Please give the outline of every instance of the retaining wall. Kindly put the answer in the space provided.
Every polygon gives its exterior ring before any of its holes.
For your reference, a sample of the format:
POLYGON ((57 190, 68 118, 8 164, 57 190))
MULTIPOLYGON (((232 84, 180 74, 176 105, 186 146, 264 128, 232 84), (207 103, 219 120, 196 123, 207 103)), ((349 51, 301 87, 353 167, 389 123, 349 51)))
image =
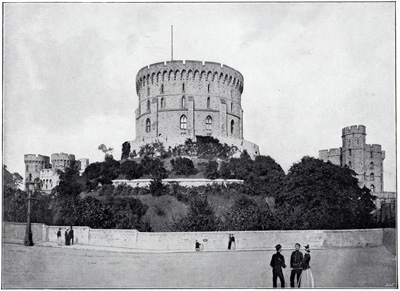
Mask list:
MULTIPOLYGON (((204 251, 211 251, 226 250, 228 246, 229 232, 138 232, 137 230, 107 229, 92 229, 88 227, 83 227, 75 226, 74 231, 75 243, 93 245, 132 248, 153 251, 193 251, 196 239, 204 245, 204 251)), ((298 242, 302 245, 309 244, 312 248, 325 247, 354 247, 377 246, 383 245, 383 229, 370 229, 360 230, 357 229, 353 230, 301 230, 279 231, 244 231, 234 232, 237 250, 250 250, 273 249, 275 245, 279 243, 285 248, 292 249, 295 243, 298 242)), ((41 241, 47 241, 56 242, 57 239, 56 234, 59 227, 61 227, 64 235, 65 226, 51 226, 36 223, 32 225, 33 238, 34 242, 41 241)), ((25 224, 21 223, 13 223, 5 222, 3 225, 3 240, 12 239, 19 239, 23 240, 25 232, 25 224)))

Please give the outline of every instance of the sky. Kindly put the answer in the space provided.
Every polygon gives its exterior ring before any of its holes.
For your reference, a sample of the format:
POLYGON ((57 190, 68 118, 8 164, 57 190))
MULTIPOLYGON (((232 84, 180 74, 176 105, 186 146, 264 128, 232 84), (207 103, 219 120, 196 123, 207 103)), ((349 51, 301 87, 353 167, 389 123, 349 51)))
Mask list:
POLYGON ((135 86, 136 73, 143 67, 153 63, 171 60, 170 29, 174 26, 174 59, 208 61, 223 63, 241 72, 244 77, 244 91, 242 95, 244 138, 259 145, 261 154, 273 157, 286 172, 305 155, 317 157, 320 149, 341 147, 341 131, 343 127, 361 124, 367 126, 367 144, 381 144, 386 153, 384 164, 385 191, 396 191, 395 114, 395 3, 381 2, 325 3, 171 3, 4 3, 3 94, 3 162, 11 172, 18 172, 24 177, 24 153, 48 155, 61 152, 72 154, 77 158, 89 158, 90 162, 102 161, 104 156, 97 146, 104 144, 115 149, 113 156, 119 160, 123 141, 135 140, 135 113, 138 103, 135 86))

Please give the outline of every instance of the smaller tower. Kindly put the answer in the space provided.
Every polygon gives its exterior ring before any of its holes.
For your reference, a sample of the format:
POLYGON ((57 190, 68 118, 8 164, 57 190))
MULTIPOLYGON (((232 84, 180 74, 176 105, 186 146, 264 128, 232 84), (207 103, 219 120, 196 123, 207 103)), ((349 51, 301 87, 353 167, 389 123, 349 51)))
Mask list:
POLYGON ((29 176, 30 173, 31 175, 32 181, 33 181, 38 178, 40 178, 40 171, 44 169, 47 169, 51 167, 50 162, 50 158, 47 156, 32 154, 25 154, 24 156, 25 170, 25 182, 26 182, 29 176))

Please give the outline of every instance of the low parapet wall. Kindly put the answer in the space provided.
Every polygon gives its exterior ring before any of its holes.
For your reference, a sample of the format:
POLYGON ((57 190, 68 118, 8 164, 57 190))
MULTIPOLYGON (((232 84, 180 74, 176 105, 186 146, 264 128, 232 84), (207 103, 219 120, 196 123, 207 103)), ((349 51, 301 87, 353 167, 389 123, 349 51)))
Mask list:
MULTIPOLYGON (((204 251, 217 251, 226 250, 228 246, 229 236, 229 232, 139 232, 135 230, 111 229, 93 229, 83 226, 77 226, 72 228, 74 229, 74 242, 77 244, 84 244, 101 246, 120 247, 154 251, 193 251, 196 239, 204 245, 204 251)), ((252 250, 273 249, 276 244, 280 244, 285 248, 291 249, 295 243, 299 242, 302 245, 309 244, 312 248, 329 247, 354 247, 377 246, 383 245, 383 229, 356 229, 352 230, 317 230, 263 231, 239 231, 234 233, 236 241, 236 250, 252 250)), ((51 226, 36 223, 32 225, 33 238, 34 242, 43 241, 57 242, 56 232, 61 227, 63 232, 63 239, 66 226, 51 226)), ((25 232, 25 223, 17 223, 5 222, 3 225, 3 239, 23 240, 25 232)))
MULTIPOLYGON (((234 183, 243 184, 243 180, 235 179, 217 179, 211 180, 213 179, 189 178, 171 178, 167 179, 163 179, 162 182, 163 184, 174 183, 178 183, 180 186, 193 187, 203 186, 215 184, 221 185, 225 185, 234 183)), ((120 179, 112 180, 114 186, 122 184, 126 184, 132 187, 144 187, 149 186, 152 179, 138 179, 130 180, 120 179)))

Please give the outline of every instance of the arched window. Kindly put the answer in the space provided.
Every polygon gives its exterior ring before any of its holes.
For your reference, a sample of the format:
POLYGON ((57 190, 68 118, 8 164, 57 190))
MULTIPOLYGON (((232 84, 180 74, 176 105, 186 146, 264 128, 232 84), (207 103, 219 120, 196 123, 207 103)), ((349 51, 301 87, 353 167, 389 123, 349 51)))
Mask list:
POLYGON ((208 84, 208 93, 210 93, 210 84, 208 84))
POLYGON ((165 85, 161 84, 161 88, 160 93, 163 94, 164 92, 164 86, 165 85))
POLYGON ((151 95, 150 94, 150 88, 148 86, 147 91, 147 96, 151 95))
POLYGON ((372 192, 375 192, 375 187, 372 183, 370 187, 372 192))
POLYGON ((370 164, 370 169, 373 170, 374 168, 374 163, 372 161, 370 164))
POLYGON ((182 92, 185 92, 185 83, 182 83, 182 92))
POLYGON ((211 130, 212 128, 212 120, 211 116, 207 116, 206 121, 206 130, 211 130))
POLYGON ((146 132, 150 132, 151 130, 151 124, 150 119, 147 119, 146 122, 146 132))
POLYGON ((233 112, 233 102, 231 102, 231 112, 233 112))
POLYGON ((373 181, 374 181, 374 173, 370 173, 370 180, 373 181))
POLYGON ((232 119, 231 124, 231 134, 235 133, 234 132, 234 122, 232 119))
POLYGON ((147 103, 147 112, 150 112, 150 100, 148 100, 147 103))
POLYGON ((208 97, 207 100, 207 108, 210 108, 210 97, 208 97))
POLYGON ((180 129, 185 130, 186 130, 187 126, 187 117, 184 115, 182 115, 180 119, 180 129))
POLYGON ((349 168, 351 169, 352 168, 352 164, 350 160, 349 162, 349 168))
POLYGON ((371 150, 370 154, 370 158, 373 158, 373 152, 371 150))
POLYGON ((351 149, 348 150, 349 156, 353 155, 352 154, 351 149))
POLYGON ((181 107, 184 108, 185 108, 186 104, 185 103, 185 96, 183 96, 181 100, 181 107))
POLYGON ((165 102, 164 98, 161 98, 161 106, 160 104, 161 108, 163 108, 165 107, 165 102))

